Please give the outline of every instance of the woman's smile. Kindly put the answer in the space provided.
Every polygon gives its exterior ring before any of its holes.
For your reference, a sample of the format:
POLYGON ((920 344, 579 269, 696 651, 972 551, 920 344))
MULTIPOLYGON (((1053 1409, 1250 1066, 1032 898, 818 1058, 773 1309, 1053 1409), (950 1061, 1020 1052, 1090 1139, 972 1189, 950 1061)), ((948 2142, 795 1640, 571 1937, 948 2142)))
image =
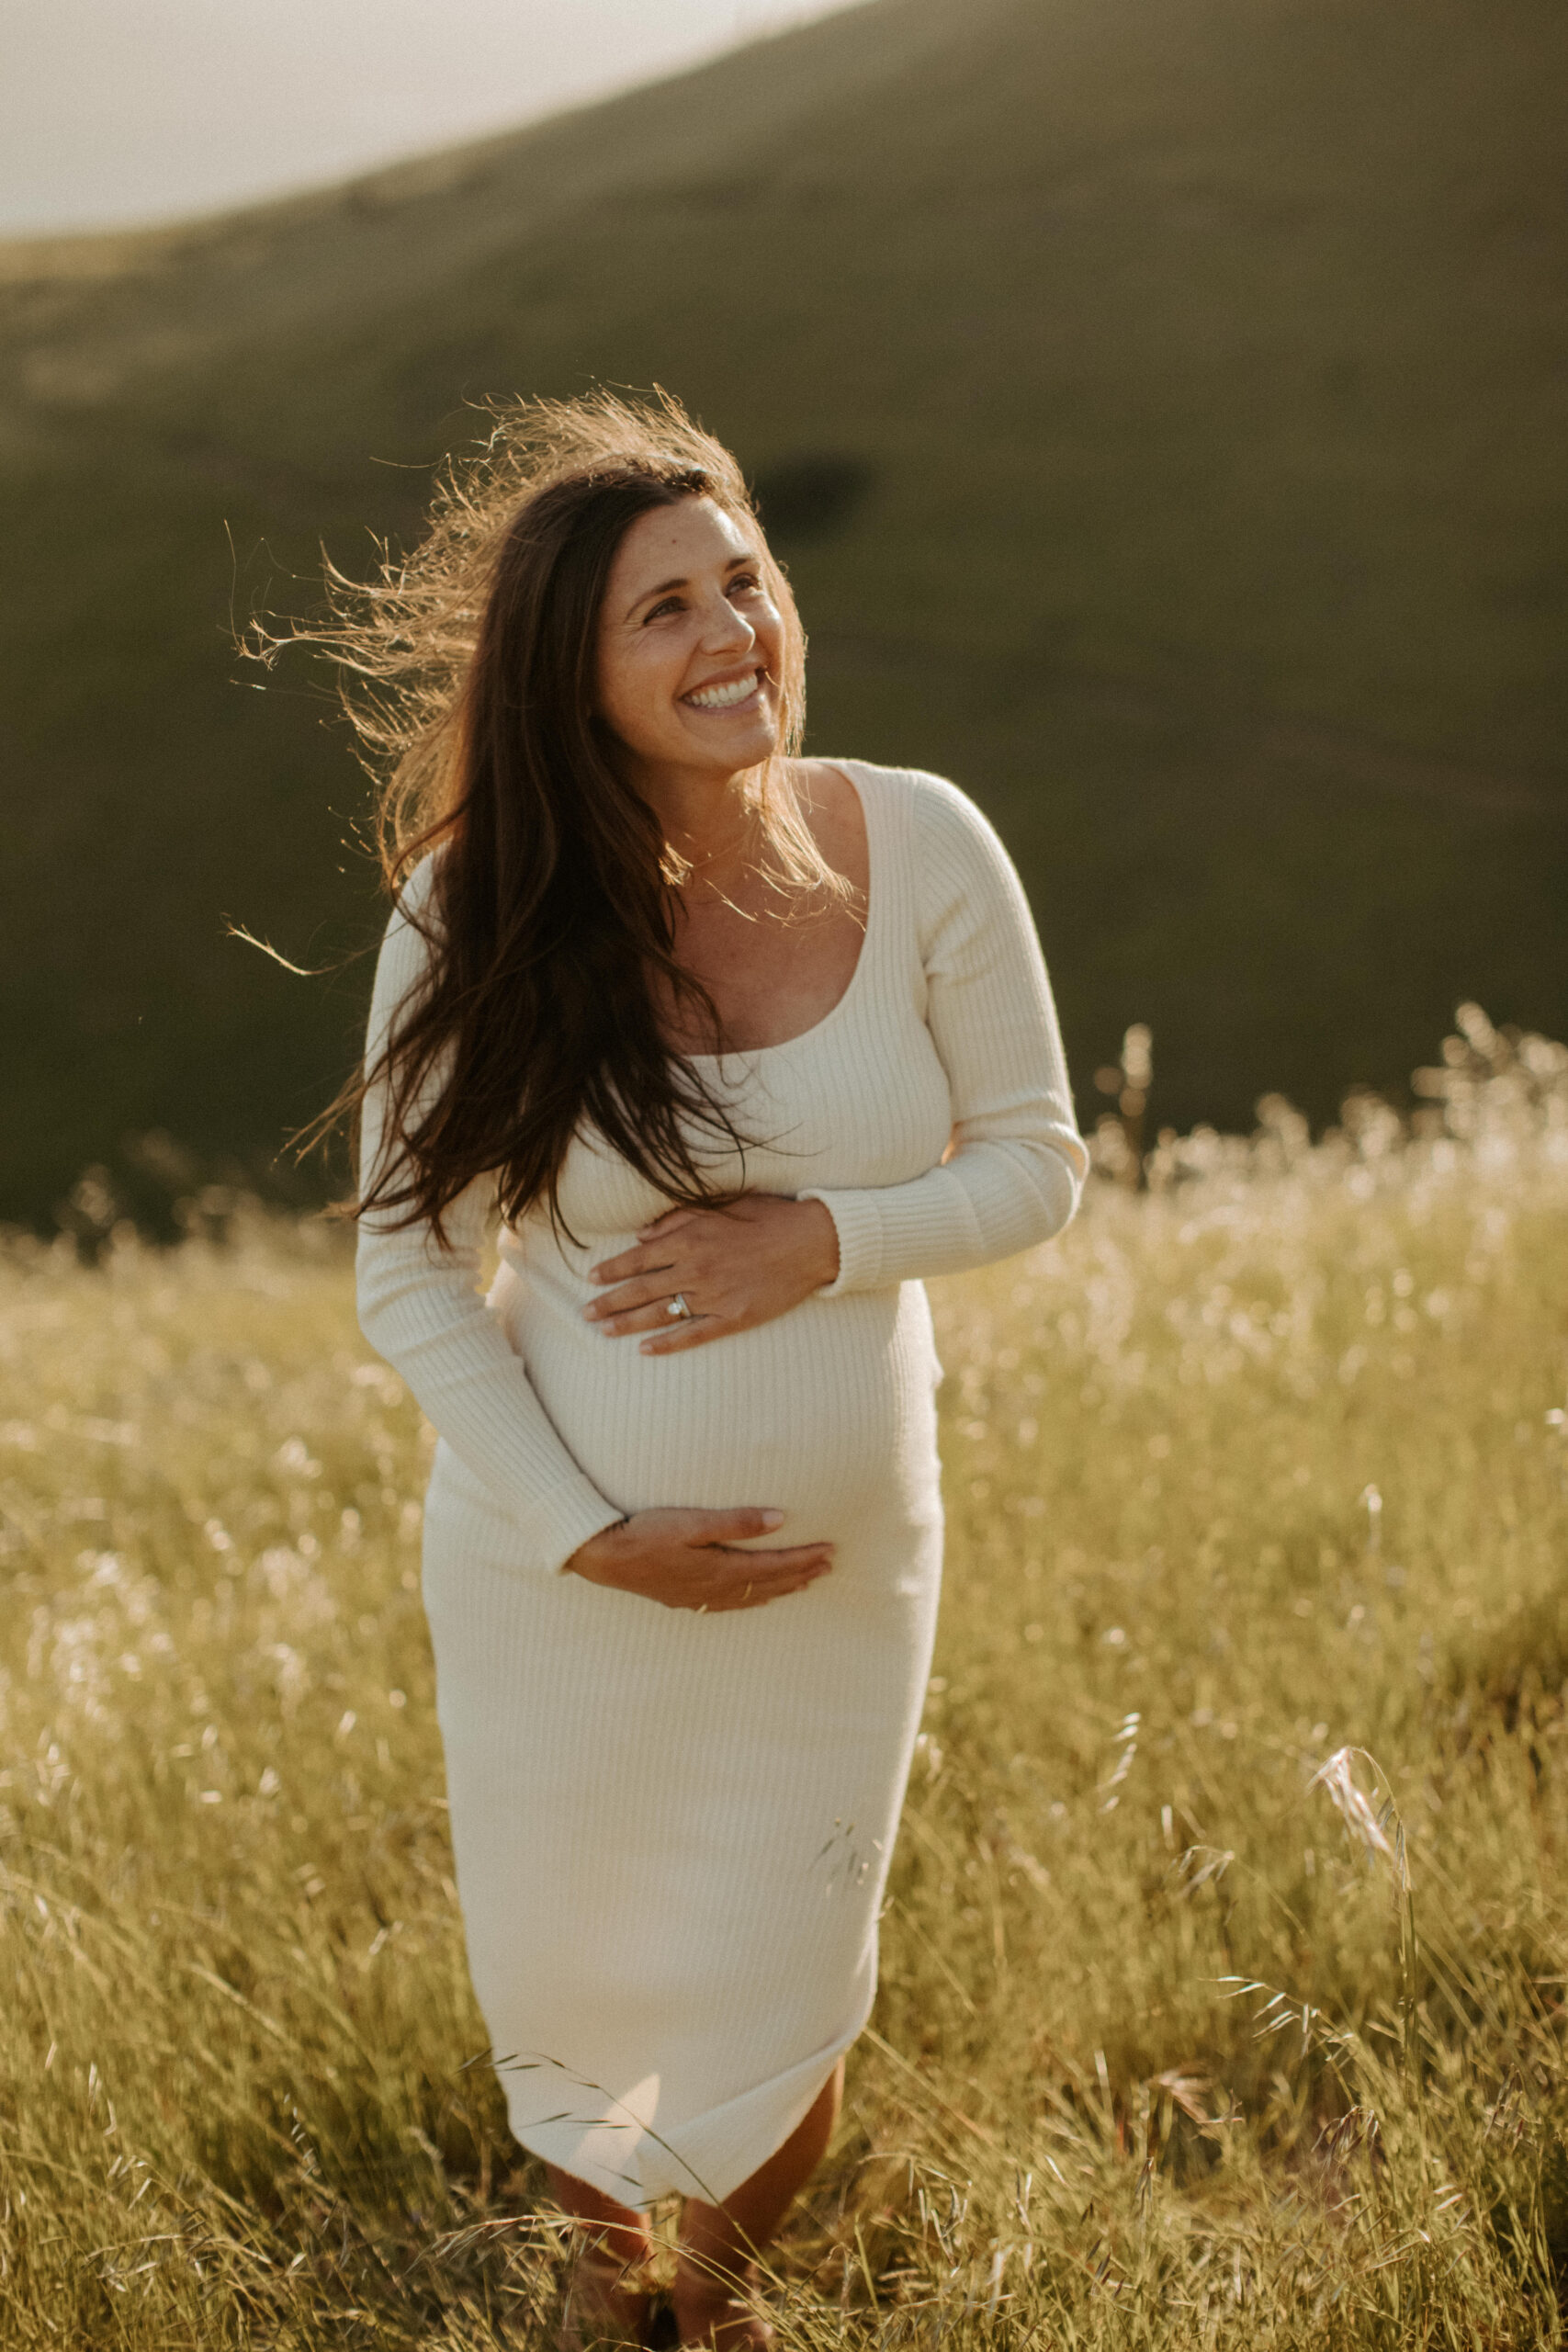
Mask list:
POLYGON ((764 666, 751 666, 737 677, 713 682, 690 691, 679 698, 690 707, 704 712, 729 713, 752 705, 761 695, 768 676, 764 666))
POLYGON ((787 635, 766 552, 753 526, 705 495, 648 512, 628 527, 612 568, 597 637, 598 713, 615 743, 622 772, 677 828, 686 825, 685 795, 699 777, 703 793, 728 790, 733 780, 772 757, 778 749, 787 635))

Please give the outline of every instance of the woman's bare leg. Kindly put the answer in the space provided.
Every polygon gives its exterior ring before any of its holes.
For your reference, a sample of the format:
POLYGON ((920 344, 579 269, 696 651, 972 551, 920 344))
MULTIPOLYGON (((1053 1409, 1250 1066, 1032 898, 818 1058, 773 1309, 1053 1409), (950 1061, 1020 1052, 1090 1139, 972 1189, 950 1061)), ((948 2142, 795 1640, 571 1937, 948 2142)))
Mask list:
POLYGON ((767 2346, 773 2334, 748 2308, 758 2283, 756 2258, 773 2238, 793 2202, 827 2151, 841 2101, 844 2068, 841 2058, 809 2112, 783 2145, 719 2207, 689 2199, 682 2215, 674 2302, 682 2345, 720 2347, 720 2352, 742 2352, 742 2347, 767 2346))
POLYGON ((651 2300, 646 2283, 646 2266, 651 2255, 651 2242, 645 2216, 607 2198, 572 2176, 552 2165, 547 2168, 551 2198, 575 2223, 571 2275, 560 2339, 561 2352, 574 2352, 595 2344, 640 2346, 651 2300))

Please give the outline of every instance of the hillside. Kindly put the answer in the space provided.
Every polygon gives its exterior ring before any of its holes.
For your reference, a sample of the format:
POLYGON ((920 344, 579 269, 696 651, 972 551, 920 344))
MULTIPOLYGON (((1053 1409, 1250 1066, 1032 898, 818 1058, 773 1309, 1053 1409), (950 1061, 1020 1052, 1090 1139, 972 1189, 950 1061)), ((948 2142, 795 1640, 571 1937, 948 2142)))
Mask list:
POLYGON ((342 1071, 368 978, 362 963, 331 984, 293 980, 223 935, 228 914, 310 963, 372 939, 379 920, 352 832, 363 789, 320 682, 302 668, 260 692, 231 655, 231 616, 307 605, 321 541, 350 565, 415 524, 433 461, 477 424, 465 404, 497 391, 665 381, 735 444, 761 478, 813 635, 813 743, 946 768, 995 813, 1025 868, 1056 977, 1084 1110, 1128 1019, 1154 1023, 1158 1119, 1245 1124, 1258 1091, 1278 1086, 1325 1116, 1348 1081, 1391 1084, 1430 1052, 1459 995, 1554 1035, 1568 1030, 1568 784, 1562 754, 1568 326, 1561 155, 1568 20, 1547 0, 874 0, 874 4, 604 107, 349 187, 170 232, 0 248, 0 625, 13 661, 0 737, 10 778, 0 1011, 12 1053, 0 1216, 43 1215, 81 1167, 151 1127, 257 1170, 342 1071))

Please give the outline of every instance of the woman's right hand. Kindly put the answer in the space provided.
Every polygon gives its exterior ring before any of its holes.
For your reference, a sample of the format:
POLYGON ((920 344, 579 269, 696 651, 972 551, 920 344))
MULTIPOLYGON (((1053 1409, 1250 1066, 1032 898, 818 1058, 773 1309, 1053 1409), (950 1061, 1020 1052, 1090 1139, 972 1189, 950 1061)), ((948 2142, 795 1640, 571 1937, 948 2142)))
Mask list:
POLYGON ((757 1607, 806 1588, 831 1568, 833 1546, 828 1543, 754 1551, 733 1548, 742 1540, 769 1532, 782 1522, 782 1511, 748 1508, 727 1510, 657 1508, 641 1510, 594 1535, 567 1560, 565 1569, 591 1582, 631 1592, 667 1607, 710 1613, 757 1607))

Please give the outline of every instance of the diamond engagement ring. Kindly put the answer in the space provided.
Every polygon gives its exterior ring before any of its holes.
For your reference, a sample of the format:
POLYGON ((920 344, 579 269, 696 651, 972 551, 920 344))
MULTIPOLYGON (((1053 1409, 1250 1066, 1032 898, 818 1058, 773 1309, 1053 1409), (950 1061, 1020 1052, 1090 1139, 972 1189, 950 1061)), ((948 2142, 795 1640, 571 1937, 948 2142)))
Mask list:
POLYGON ((692 1316, 692 1311, 684 1298, 683 1294, 678 1292, 666 1303, 665 1313, 670 1319, 689 1319, 692 1316))

